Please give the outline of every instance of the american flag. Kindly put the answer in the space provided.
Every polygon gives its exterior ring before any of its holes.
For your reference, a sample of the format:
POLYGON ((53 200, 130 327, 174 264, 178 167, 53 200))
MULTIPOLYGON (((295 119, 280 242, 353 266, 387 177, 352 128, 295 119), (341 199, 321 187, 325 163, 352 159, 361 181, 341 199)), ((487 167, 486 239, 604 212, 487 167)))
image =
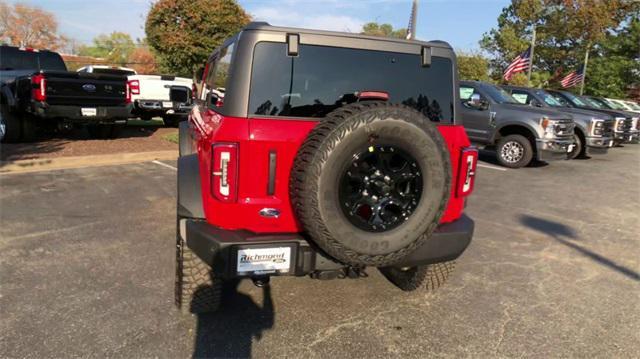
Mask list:
POLYGON ((529 67, 531 59, 531 45, 527 50, 517 56, 511 63, 504 72, 503 77, 508 82, 514 74, 525 70, 529 67))
POLYGON ((572 87, 582 82, 584 75, 584 65, 580 66, 578 70, 573 71, 567 75, 561 80, 561 84, 563 88, 567 88, 572 87))

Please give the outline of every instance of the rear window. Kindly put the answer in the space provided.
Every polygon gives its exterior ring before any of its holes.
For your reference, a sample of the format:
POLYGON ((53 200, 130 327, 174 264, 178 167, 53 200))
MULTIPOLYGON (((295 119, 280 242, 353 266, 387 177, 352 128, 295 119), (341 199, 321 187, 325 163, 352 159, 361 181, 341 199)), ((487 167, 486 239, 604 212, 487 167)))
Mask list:
POLYGON ((433 121, 442 122, 453 122, 453 80, 451 59, 433 56, 431 67, 422 67, 420 55, 309 45, 301 45, 298 57, 287 57, 285 43, 260 42, 256 45, 254 53, 249 106, 249 113, 253 115, 302 117, 323 117, 333 110, 353 100, 354 93, 364 91, 384 91, 390 95, 389 102, 405 104, 416 109, 433 121))
POLYGON ((13 70, 27 70, 31 69, 38 70, 47 70, 66 71, 66 67, 62 59, 57 53, 47 52, 36 52, 21 50, 14 47, 0 47, 0 70, 8 71, 13 70))

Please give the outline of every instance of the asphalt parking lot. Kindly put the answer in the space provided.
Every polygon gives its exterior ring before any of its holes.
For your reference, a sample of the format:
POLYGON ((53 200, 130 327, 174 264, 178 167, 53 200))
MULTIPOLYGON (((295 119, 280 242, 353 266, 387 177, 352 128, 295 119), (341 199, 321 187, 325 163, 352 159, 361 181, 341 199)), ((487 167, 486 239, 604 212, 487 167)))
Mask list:
POLYGON ((242 357, 369 358, 394 356, 409 357, 640 357, 640 145, 628 145, 592 159, 559 162, 516 170, 496 169, 485 163, 479 168, 477 186, 466 211, 476 220, 476 234, 470 248, 463 254, 449 283, 435 294, 404 293, 396 289, 373 269, 367 279, 320 281, 303 278, 275 278, 267 291, 244 282, 228 294, 222 312, 198 317, 181 315, 173 308, 175 197, 175 170, 153 162, 128 165, 21 174, 1 175, 0 208, 0 357, 242 357))

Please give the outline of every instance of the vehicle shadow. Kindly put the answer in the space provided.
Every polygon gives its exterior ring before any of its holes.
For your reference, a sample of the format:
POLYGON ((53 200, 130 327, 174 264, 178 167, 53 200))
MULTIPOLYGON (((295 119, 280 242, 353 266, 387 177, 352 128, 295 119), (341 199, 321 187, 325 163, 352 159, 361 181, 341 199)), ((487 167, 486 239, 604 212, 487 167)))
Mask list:
MULTIPOLYGON (((43 154, 48 154, 62 151, 71 143, 75 141, 83 141, 96 140, 90 136, 90 134, 84 126, 63 132, 48 132, 44 130, 39 130, 33 140, 28 142, 8 143, 4 143, 0 144, 0 167, 6 165, 8 161, 29 160, 41 158, 43 154)), ((165 127, 161 121, 148 121, 150 124, 138 121, 121 129, 115 138, 110 140, 141 138, 152 136, 159 129, 165 127)), ((44 158, 41 160, 45 161, 48 159, 44 158)))
POLYGON ((12 161, 38 158, 40 154, 60 152, 64 147, 64 142, 38 142, 34 143, 4 143, 0 144, 0 168, 12 161))
POLYGON ((225 287, 223 300, 221 308, 218 312, 198 315, 194 347, 193 358, 247 358, 252 356, 252 347, 253 339, 261 340, 264 332, 272 328, 274 324, 274 307, 269 283, 262 288, 262 306, 258 305, 251 297, 236 290, 241 281, 234 281, 225 287))
POLYGON ((574 242, 578 239, 574 230, 570 227, 564 224, 528 215, 522 215, 519 220, 524 226, 542 233, 552 238, 558 242, 576 251, 582 255, 594 261, 635 281, 640 281, 640 274, 631 269, 619 264, 612 260, 605 257, 574 242))

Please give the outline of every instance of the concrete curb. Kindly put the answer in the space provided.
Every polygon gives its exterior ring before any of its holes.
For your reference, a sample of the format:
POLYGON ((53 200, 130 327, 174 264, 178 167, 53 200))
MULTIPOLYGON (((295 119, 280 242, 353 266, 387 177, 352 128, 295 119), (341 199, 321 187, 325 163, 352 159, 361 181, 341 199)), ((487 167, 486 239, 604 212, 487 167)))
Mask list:
POLYGON ((102 155, 95 155, 71 157, 47 158, 28 160, 4 161, 0 161, 0 174, 23 173, 90 167, 105 166, 144 162, 156 160, 175 160, 178 156, 178 150, 162 151, 131 153, 121 153, 102 155))

